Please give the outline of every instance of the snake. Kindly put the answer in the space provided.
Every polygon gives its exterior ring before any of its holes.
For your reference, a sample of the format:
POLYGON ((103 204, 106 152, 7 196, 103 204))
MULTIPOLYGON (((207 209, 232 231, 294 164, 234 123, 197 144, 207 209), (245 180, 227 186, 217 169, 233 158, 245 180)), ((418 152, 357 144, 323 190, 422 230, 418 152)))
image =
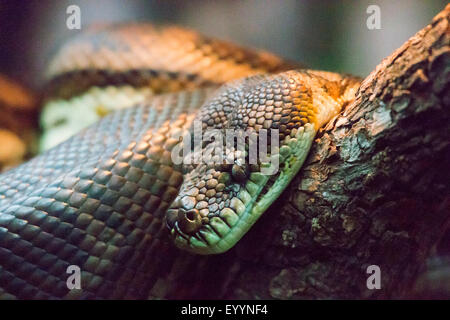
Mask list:
POLYGON ((192 256, 219 254, 232 249, 283 191, 301 168, 319 130, 353 100, 360 84, 357 77, 330 72, 307 69, 265 51, 244 48, 226 41, 218 40, 181 27, 136 23, 132 24, 97 25, 70 39, 57 50, 46 71, 45 99, 41 122, 44 131, 40 155, 0 175, 0 299, 88 299, 93 298, 122 299, 145 298, 155 276, 155 267, 171 247, 192 256), (237 150, 234 142, 213 153, 216 161, 187 163, 174 161, 174 150, 187 150, 185 158, 216 149, 212 139, 195 143, 195 124, 205 131, 217 136, 228 131, 249 132, 259 138, 266 129, 270 136, 265 159, 249 162, 249 140, 244 140, 244 150, 237 150), (81 288, 68 289, 68 267, 74 265, 81 269, 81 288), (278 160, 278 168, 269 174, 262 172, 273 164, 271 160, 278 160), (83 125, 72 123, 76 119, 83 125))

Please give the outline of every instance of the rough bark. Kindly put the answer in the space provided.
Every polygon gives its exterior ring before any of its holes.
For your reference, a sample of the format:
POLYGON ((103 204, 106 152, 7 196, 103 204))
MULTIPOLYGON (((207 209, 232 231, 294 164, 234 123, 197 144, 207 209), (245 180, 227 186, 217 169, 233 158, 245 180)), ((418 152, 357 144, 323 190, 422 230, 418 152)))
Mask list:
MULTIPOLYGON (((435 254, 445 255, 439 261, 446 261, 445 254, 450 254, 450 84, 450 4, 433 21, 382 62, 363 82, 355 100, 321 132, 301 172, 277 201, 235 248, 223 255, 212 257, 183 257, 171 268, 169 282, 161 285, 168 298, 218 298, 241 299, 275 298, 280 299, 352 298, 388 298, 427 297, 430 291, 436 296, 435 288, 426 281, 435 274, 427 273, 427 259, 435 254), (366 282, 370 275, 366 271, 371 264, 381 268, 381 290, 368 290, 366 282)), ((444 263, 439 284, 448 295, 450 286, 449 265, 444 263)))

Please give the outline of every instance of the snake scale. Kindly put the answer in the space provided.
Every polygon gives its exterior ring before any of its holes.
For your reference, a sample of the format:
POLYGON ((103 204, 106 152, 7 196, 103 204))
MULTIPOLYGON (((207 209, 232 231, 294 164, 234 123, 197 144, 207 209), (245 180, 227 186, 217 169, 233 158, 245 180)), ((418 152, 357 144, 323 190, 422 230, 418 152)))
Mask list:
MULTIPOLYGON (((61 47, 49 66, 45 106, 42 119, 44 129, 43 148, 47 151, 0 176, 0 298, 36 299, 145 298, 159 275, 163 258, 169 248, 199 254, 217 254, 228 250, 239 240, 278 196, 301 167, 317 130, 339 112, 353 97, 359 85, 358 79, 329 72, 300 69, 269 53, 243 48, 177 27, 156 27, 146 24, 133 24, 96 27, 74 38, 61 47), (279 170, 271 175, 260 174, 264 163, 248 164, 245 160, 226 163, 175 164, 170 154, 181 140, 175 136, 181 132, 192 134, 192 124, 198 120, 203 129, 240 129, 258 133, 263 129, 275 129, 279 134, 279 147, 271 150, 280 160, 279 170), (69 290, 66 284, 70 264, 80 267, 82 288, 69 290), (78 131, 77 125, 67 125, 76 111, 85 124, 94 123, 61 143, 65 138, 62 128, 78 131)), ((208 149, 209 143, 203 143, 200 150, 208 149)), ((224 149, 225 157, 235 150, 224 149)))

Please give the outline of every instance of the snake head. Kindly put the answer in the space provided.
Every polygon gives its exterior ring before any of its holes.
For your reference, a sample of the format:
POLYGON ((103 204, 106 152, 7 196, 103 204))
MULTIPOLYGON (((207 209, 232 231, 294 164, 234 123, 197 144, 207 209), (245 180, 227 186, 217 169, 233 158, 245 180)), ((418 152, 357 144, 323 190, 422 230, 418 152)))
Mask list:
POLYGON ((292 131, 293 137, 286 137, 279 148, 274 148, 270 159, 277 158, 277 161, 254 164, 238 159, 232 163, 220 164, 199 164, 184 175, 184 181, 175 200, 166 214, 166 223, 174 240, 175 245, 188 251, 199 254, 216 254, 224 252, 233 247, 245 234, 264 212, 281 193, 295 174, 299 169, 305 158, 315 133, 314 125, 308 124, 301 128, 292 131), (279 163, 279 170, 267 170, 273 174, 268 174, 263 170, 270 167, 274 163, 279 163))
POLYGON ((203 129, 215 129, 214 137, 229 129, 249 130, 256 134, 258 154, 261 150, 260 138, 265 130, 270 130, 270 142, 266 139, 265 160, 251 161, 252 155, 251 139, 245 140, 243 154, 236 155, 237 146, 219 142, 219 148, 208 139, 200 145, 200 151, 207 154, 213 154, 211 163, 203 162, 190 166, 184 175, 184 179, 177 197, 166 214, 166 223, 177 247, 199 254, 214 254, 226 251, 235 245, 282 192, 300 169, 308 153, 317 129, 338 112, 343 102, 338 85, 334 78, 329 83, 324 77, 332 77, 325 73, 316 74, 312 73, 287 72, 279 75, 250 78, 239 83, 236 87, 226 88, 218 96, 203 107, 198 116, 203 129), (278 164, 277 170, 264 170, 272 167, 273 162, 278 164), (231 156, 235 158, 225 162, 217 161, 231 156), (219 149, 218 154, 209 151, 219 149), (214 159, 215 155, 220 155, 219 159, 214 159))
POLYGON ((176 245, 193 252, 207 254, 223 252, 232 247, 240 237, 242 229, 240 219, 243 215, 249 203, 257 193, 259 186, 263 186, 261 179, 265 180, 264 176, 254 171, 259 170, 257 165, 250 166, 243 161, 236 160, 232 163, 212 164, 201 164, 185 175, 185 182, 182 186, 177 197, 166 214, 166 224, 174 237, 176 245))

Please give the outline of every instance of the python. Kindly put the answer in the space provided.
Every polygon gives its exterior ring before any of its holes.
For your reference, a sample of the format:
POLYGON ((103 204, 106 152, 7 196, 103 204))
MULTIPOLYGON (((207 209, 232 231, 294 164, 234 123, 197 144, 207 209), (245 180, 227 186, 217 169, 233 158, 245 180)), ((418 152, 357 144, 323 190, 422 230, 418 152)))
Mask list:
MULTIPOLYGON (((189 254, 177 249, 196 254, 219 254, 232 249, 283 191, 303 165, 318 130, 352 100, 359 85, 359 79, 334 73, 302 69, 266 52, 246 49, 175 27, 156 27, 144 24, 97 27, 72 39, 59 50, 49 66, 46 98, 41 120, 44 125, 44 146, 49 147, 64 133, 72 136, 31 160, 0 175, 0 298, 144 298, 159 277, 163 279, 174 249, 182 258, 189 254), (180 141, 172 138, 176 132, 192 132, 195 120, 201 122, 203 130, 249 130, 262 135, 263 130, 278 130, 277 142, 267 140, 268 148, 279 160, 279 168, 272 175, 262 174, 263 164, 253 165, 246 160, 226 163, 173 164, 172 149, 180 141), (65 269, 70 265, 78 265, 82 273, 82 290, 67 290, 65 269), (82 122, 76 126, 71 124, 74 117, 82 122)), ((201 148, 211 148, 210 142, 201 148)))

